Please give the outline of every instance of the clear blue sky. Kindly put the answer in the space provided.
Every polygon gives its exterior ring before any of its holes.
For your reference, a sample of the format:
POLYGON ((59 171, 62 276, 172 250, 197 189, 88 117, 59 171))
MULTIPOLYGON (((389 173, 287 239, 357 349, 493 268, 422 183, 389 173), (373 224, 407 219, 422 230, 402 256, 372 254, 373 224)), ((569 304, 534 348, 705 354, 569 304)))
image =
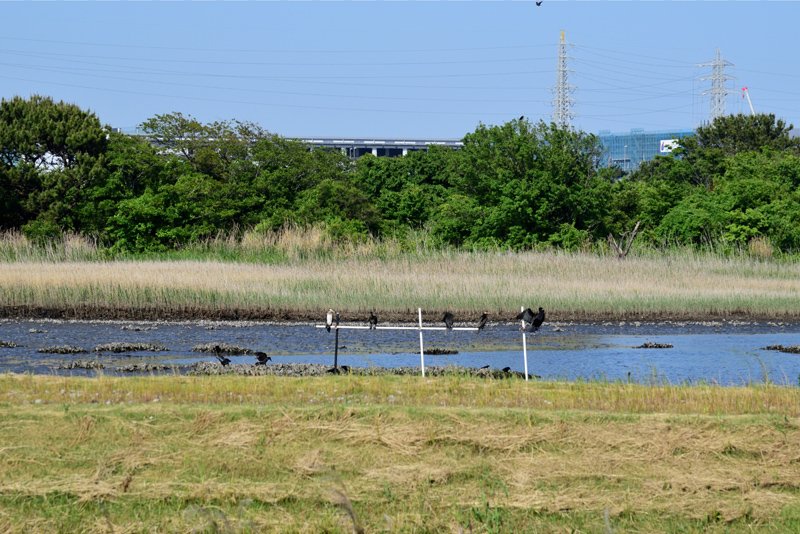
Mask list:
POLYGON ((800 127, 800 1, 597 1, 545 0, 539 8, 531 1, 395 1, 96 3, 0 2, 0 96, 46 94, 94 111, 104 123, 130 129, 153 115, 179 111, 205 121, 232 119, 253 122, 284 136, 339 136, 460 138, 479 123, 498 124, 522 115, 532 120, 551 119, 559 31, 565 30, 569 48, 570 83, 574 85, 574 126, 589 132, 693 128, 708 117, 709 99, 701 95, 711 84, 699 78, 711 72, 695 65, 713 59, 717 47, 731 64, 727 111, 744 111, 740 88, 747 85, 757 112, 771 112, 800 127))

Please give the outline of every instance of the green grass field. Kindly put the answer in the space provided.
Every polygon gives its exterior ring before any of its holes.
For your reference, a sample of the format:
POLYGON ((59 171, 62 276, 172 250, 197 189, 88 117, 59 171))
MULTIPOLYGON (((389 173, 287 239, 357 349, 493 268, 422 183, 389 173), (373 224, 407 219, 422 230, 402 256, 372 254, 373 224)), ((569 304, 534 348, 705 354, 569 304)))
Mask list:
POLYGON ((0 386, 0 532, 744 532, 800 532, 800 389, 768 385, 734 388, 707 386, 645 386, 617 383, 526 383, 520 380, 486 380, 457 376, 423 379, 416 377, 334 377, 294 379, 270 377, 162 377, 89 379, 3 375, 0 386))

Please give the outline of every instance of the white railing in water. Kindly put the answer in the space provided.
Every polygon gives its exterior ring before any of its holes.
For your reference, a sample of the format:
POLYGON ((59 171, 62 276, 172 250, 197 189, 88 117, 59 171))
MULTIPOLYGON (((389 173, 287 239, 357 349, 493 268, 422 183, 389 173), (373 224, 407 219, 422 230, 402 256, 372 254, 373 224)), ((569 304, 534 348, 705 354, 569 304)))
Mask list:
MULTIPOLYGON (((422 377, 425 377, 424 341, 423 335, 423 331, 443 331, 449 328, 438 326, 424 326, 422 318, 422 309, 418 307, 418 326, 377 326, 373 327, 368 325, 348 325, 334 324, 330 325, 330 329, 336 331, 335 342, 334 368, 338 367, 338 330, 346 329, 357 330, 366 330, 370 329, 381 330, 415 330, 419 331, 420 348, 420 365, 422 377)), ((525 380, 529 381, 526 335, 524 318, 522 321, 522 337, 524 369, 525 380)), ((448 330, 456 331, 478 331, 478 327, 454 327, 448 330)), ((316 325, 316 328, 328 328, 328 325, 316 325)), ((520 311, 524 311, 524 306, 520 311)))

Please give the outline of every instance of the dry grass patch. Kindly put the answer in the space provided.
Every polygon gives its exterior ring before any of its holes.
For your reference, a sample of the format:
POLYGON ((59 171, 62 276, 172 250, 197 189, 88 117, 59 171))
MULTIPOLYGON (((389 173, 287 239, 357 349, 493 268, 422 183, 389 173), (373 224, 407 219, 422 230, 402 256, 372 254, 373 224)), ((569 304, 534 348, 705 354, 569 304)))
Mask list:
POLYGON ((450 378, 327 377, 323 379, 217 378, 62 379, 53 377, 5 376, 0 379, 0 520, 7 531, 93 531, 103 515, 116 531, 227 531, 352 532, 354 523, 370 532, 469 531, 605 531, 605 512, 614 531, 732 531, 754 529, 789 531, 800 527, 800 422, 798 390, 789 388, 651 388, 613 384, 547 384, 450 378), (336 400, 307 404, 308 392, 336 400), (554 399, 534 408, 535 398, 554 399), (390 393, 399 401, 391 405, 384 400, 390 393))

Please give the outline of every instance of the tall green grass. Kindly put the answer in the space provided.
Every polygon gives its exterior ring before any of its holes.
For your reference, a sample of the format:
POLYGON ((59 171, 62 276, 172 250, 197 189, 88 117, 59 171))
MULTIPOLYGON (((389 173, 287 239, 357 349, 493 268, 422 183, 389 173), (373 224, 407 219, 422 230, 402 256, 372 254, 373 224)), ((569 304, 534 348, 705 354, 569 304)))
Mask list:
MULTIPOLYGON (((29 239, 17 231, 0 232, 0 262, 29 261, 100 261, 119 260, 252 262, 269 264, 303 262, 317 260, 424 258, 440 256, 458 256, 466 254, 514 254, 506 249, 480 249, 458 248, 444 245, 431 237, 427 231, 409 231, 400 236, 381 238, 335 238, 322 226, 287 226, 278 230, 257 231, 253 230, 222 232, 213 237, 193 242, 167 251, 134 253, 101 247, 93 238, 73 233, 66 233, 56 239, 42 243, 29 239)), ((763 239, 753 239, 746 248, 685 247, 681 246, 657 247, 637 244, 630 253, 631 257, 684 261, 688 259, 701 261, 726 258, 738 262, 772 263, 777 265, 796 264, 800 257, 775 253, 763 239)), ((582 254, 617 258, 603 241, 586 247, 582 254)), ((543 245, 536 252, 558 253, 558 249, 543 245)))
POLYGON ((25 404, 99 403, 103 404, 167 402, 182 404, 233 404, 248 403, 268 405, 334 403, 375 405, 390 404, 401 406, 457 406, 474 409, 524 408, 548 411, 583 410, 593 412, 640 414, 666 413, 688 415, 735 415, 776 414, 800 418, 800 388, 764 383, 743 387, 723 387, 711 384, 689 385, 670 384, 652 385, 599 381, 581 382, 498 380, 452 375, 426 379, 415 376, 343 376, 334 380, 327 377, 292 378, 271 376, 253 377, 229 375, 223 376, 176 376, 79 378, 5 374, 0 376, 0 403, 25 404))

